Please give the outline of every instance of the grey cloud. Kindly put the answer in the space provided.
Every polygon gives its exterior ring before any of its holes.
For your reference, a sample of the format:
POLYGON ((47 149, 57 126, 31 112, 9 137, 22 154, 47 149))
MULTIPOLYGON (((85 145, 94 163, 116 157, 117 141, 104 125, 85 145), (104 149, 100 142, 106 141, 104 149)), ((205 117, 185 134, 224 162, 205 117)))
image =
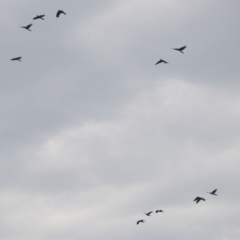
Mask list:
POLYGON ((1 56, 1 127, 1 167, 0 222, 4 229, 0 233, 1 239, 94 239, 98 238, 113 239, 177 239, 239 239, 238 223, 239 213, 239 126, 238 41, 239 3, 235 1, 147 1, 85 1, 16 1, 2 1, 1 28, 2 33, 1 56), (166 213, 148 218, 146 223, 136 226, 136 220, 147 217, 142 212, 162 208, 166 213), (18 27, 31 22, 34 15, 46 13, 46 20, 33 22, 32 33, 18 27), (206 197, 206 202, 197 205, 192 200, 198 195, 206 197), (178 47, 188 45, 184 54, 173 51, 170 47, 178 47), (219 197, 213 197, 205 192, 219 187, 219 197), (63 9, 68 14, 56 20, 55 14, 58 9, 63 9), (159 58, 167 59, 169 65, 154 65, 159 58), (22 63, 9 62, 9 58, 23 56, 22 63))

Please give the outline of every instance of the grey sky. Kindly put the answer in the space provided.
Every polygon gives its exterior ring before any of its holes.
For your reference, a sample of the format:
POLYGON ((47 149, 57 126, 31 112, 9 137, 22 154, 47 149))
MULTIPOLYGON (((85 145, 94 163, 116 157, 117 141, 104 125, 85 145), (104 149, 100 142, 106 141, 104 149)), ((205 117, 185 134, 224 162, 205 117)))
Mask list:
POLYGON ((240 4, 237 0, 226 1, 202 0, 150 0, 146 1, 132 0, 99 1, 51 0, 1 0, 0 28, 1 32, 1 81, 0 108, 1 114, 0 177, 0 238, 4 240, 55 240, 72 239, 141 240, 145 239, 188 240, 192 239, 239 240, 240 194, 239 158, 240 152, 239 42, 240 4), (151 211, 164 208, 165 213, 154 214, 149 218, 143 213, 151 211), (187 45, 183 55, 170 48, 187 45), (205 197, 207 201, 196 204, 192 200, 197 196, 205 197), (209 195, 205 192, 219 188, 217 197, 209 195), (33 23, 32 32, 18 27, 33 23), (46 14, 45 21, 31 19, 40 14, 46 14), (67 15, 56 18, 56 11, 63 9, 67 15), (22 56, 22 62, 11 62, 10 58, 22 56), (154 65, 160 58, 170 63, 154 65), (148 220, 144 224, 136 225, 138 219, 148 220))

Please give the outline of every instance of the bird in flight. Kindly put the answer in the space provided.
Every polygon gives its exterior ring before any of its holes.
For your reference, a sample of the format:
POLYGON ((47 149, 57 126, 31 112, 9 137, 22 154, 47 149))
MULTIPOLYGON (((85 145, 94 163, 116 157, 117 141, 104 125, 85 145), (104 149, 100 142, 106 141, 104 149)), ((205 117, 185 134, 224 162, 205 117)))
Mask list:
POLYGON ((37 15, 37 16, 32 19, 35 20, 40 19, 45 20, 43 17, 46 15, 37 15))
POLYGON ((15 57, 17 58, 12 58, 11 61, 21 61, 21 58, 23 57, 15 57))
POLYGON ((57 19, 61 14, 67 15, 66 14, 64 11, 60 10, 59 9, 56 15, 57 19))
POLYGON ((188 46, 184 46, 180 48, 171 48, 174 50, 181 51, 179 52, 183 53, 183 50, 188 46))
POLYGON ((138 220, 136 224, 138 225, 140 223, 145 223, 145 220, 139 220, 139 222, 138 220))
POLYGON ((217 194, 215 194, 217 190, 216 188, 215 190, 214 190, 211 192, 207 192, 207 193, 217 196, 217 194))
POLYGON ((159 64, 163 62, 163 63, 167 64, 169 63, 164 60, 160 59, 155 65, 159 64))
POLYGON ((151 216, 152 211, 151 211, 147 213, 144 213, 148 216, 151 216))
POLYGON ((30 28, 32 25, 33 24, 30 24, 26 26, 21 26, 21 28, 23 28, 27 30, 31 31, 30 28))
POLYGON ((197 197, 193 200, 197 202, 195 203, 197 203, 202 200, 205 201, 205 199, 201 197, 197 197))
POLYGON ((161 212, 165 212, 162 210, 156 210, 156 213, 161 212))

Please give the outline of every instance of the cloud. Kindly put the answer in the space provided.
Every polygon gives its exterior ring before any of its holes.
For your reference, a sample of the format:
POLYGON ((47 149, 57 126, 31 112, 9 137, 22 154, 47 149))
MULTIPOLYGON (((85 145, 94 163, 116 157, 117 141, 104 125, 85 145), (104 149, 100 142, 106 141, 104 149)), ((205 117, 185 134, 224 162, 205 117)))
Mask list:
POLYGON ((0 221, 3 229, 0 233, 1 239, 94 239, 98 238, 163 239, 237 239, 239 235, 238 227, 239 209, 239 160, 239 113, 238 54, 237 46, 238 38, 237 24, 239 17, 237 2, 226 3, 214 1, 147 1, 127 1, 89 1, 85 3, 76 1, 41 1, 20 3, 3 1, 3 11, 0 27, 3 34, 1 49, 2 54, 1 93, 0 97, 1 115, 1 164, 0 221), (46 20, 35 22, 31 33, 19 28, 21 24, 27 24, 36 14, 46 14, 46 20), (164 208, 165 213, 146 217, 143 212, 164 208), (23 62, 14 64, 8 60, 16 55, 23 56, 23 62), (188 46, 184 54, 173 51, 170 47, 188 46), (63 9, 68 14, 56 20, 55 14, 58 9, 63 9), (195 204, 192 200, 197 196, 206 197, 206 202, 195 204), (169 65, 154 65, 160 57, 169 61, 169 65), (218 197, 212 196, 205 192, 218 188, 218 197), (135 225, 138 219, 147 219, 145 224, 135 225))

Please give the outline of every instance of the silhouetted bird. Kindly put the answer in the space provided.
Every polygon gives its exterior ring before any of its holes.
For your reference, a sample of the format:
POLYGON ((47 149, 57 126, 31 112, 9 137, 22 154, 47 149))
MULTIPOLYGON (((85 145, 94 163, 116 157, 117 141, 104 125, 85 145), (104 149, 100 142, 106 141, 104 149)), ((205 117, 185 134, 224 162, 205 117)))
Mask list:
POLYGON ((164 60, 160 59, 155 65, 159 64, 163 62, 163 63, 167 64, 169 63, 164 60))
POLYGON ((181 51, 179 52, 183 53, 183 50, 188 46, 184 46, 180 48, 171 48, 174 50, 181 51))
POLYGON ((217 196, 217 194, 215 194, 217 190, 216 188, 215 190, 214 190, 211 192, 207 192, 207 193, 217 196))
POLYGON ((40 19, 45 20, 43 17, 46 15, 37 15, 37 16, 32 19, 35 20, 40 19))
POLYGON ((201 197, 197 197, 193 200, 197 202, 195 203, 197 203, 202 200, 205 201, 205 199, 201 197))
POLYGON ((59 10, 56 15, 57 19, 60 15, 61 14, 67 15, 66 14, 64 11, 60 10, 59 10))
POLYGON ((144 220, 139 220, 139 222, 138 220, 136 224, 138 225, 140 223, 144 223, 146 221, 144 220))
POLYGON ((146 216, 150 216, 152 212, 152 211, 144 214, 148 215, 146 216))
POLYGON ((21 58, 23 57, 15 57, 17 58, 12 58, 11 61, 21 61, 21 58))
POLYGON ((33 24, 28 24, 30 25, 20 27, 23 28, 27 30, 31 31, 30 28, 32 25, 33 24))
POLYGON ((161 212, 165 212, 162 210, 156 210, 156 213, 161 212))

